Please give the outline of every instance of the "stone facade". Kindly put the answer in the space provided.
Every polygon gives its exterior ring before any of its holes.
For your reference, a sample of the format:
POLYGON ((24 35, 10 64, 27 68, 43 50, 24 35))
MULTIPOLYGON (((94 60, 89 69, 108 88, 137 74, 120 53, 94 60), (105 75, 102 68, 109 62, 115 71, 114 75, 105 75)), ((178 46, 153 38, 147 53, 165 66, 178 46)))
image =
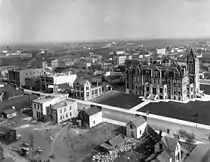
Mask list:
POLYGON ((145 62, 137 60, 126 60, 126 72, 125 76, 126 78, 125 83, 126 93, 133 93, 137 95, 144 96, 145 98, 154 100, 157 99, 168 99, 184 101, 185 100, 194 98, 200 95, 199 69, 199 59, 192 48, 187 54, 184 62, 178 62, 180 61, 170 59, 165 57, 161 62, 153 61, 152 60, 145 62))

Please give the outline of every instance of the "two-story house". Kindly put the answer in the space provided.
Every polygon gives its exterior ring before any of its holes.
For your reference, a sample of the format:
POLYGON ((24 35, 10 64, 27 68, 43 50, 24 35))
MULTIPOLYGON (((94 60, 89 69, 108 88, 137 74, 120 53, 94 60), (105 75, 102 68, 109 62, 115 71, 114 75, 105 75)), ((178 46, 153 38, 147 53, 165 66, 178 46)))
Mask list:
POLYGON ((102 85, 95 85, 91 84, 91 82, 87 79, 77 79, 74 84, 73 93, 73 98, 85 100, 89 100, 97 97, 103 94, 102 87, 102 85))
POLYGON ((81 120, 81 122, 83 126, 91 128, 103 122, 102 117, 102 108, 98 106, 92 105, 87 109, 83 110, 82 109, 79 113, 79 115, 78 115, 81 120))
POLYGON ((195 146, 195 145, 182 142, 181 142, 177 139, 165 136, 163 136, 159 142, 155 145, 155 153, 156 153, 159 155, 155 158, 161 162, 184 162, 184 160, 188 154, 192 151, 195 146))
POLYGON ((70 119, 77 116, 78 114, 77 104, 76 100, 68 99, 66 99, 66 100, 58 102, 58 103, 51 105, 47 107, 47 115, 48 119, 54 122, 59 123, 70 119))
POLYGON ((55 104, 66 99, 69 96, 66 94, 56 94, 52 95, 39 98, 35 100, 33 100, 32 105, 33 114, 33 118, 36 120, 40 120, 44 118, 43 117, 47 115, 47 111, 46 108, 51 105, 55 104))
POLYGON ((138 117, 131 121, 126 124, 126 136, 129 137, 139 139, 143 134, 146 128, 147 124, 146 120, 141 116, 138 117))

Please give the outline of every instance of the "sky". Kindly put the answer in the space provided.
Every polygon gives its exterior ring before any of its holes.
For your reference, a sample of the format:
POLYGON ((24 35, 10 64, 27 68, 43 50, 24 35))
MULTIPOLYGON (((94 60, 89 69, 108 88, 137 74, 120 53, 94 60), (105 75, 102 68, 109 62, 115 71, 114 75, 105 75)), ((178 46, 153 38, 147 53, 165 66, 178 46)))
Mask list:
POLYGON ((0 43, 24 43, 47 42, 62 42, 85 41, 91 41, 103 39, 147 39, 170 38, 195 38, 210 37, 210 0, 0 0, 0 43))

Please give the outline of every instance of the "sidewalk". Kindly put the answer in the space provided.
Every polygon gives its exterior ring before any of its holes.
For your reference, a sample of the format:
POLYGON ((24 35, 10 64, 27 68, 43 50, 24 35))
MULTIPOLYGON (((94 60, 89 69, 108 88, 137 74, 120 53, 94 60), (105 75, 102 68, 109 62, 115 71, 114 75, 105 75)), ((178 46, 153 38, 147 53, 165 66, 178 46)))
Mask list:
POLYGON ((147 100, 143 102, 138 105, 133 107, 134 108, 128 109, 131 111, 136 111, 150 103, 152 102, 149 100, 147 100))
POLYGON ((117 125, 122 126, 126 126, 126 123, 117 121, 115 120, 104 118, 103 117, 103 122, 105 122, 117 125))

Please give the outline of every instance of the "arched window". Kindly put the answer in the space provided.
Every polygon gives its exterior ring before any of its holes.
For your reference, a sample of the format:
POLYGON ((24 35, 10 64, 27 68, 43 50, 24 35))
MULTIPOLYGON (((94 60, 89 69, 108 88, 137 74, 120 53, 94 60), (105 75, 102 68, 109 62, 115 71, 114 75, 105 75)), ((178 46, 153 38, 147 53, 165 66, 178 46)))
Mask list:
POLYGON ((140 75, 141 73, 141 71, 139 67, 137 67, 136 70, 136 74, 140 75))

